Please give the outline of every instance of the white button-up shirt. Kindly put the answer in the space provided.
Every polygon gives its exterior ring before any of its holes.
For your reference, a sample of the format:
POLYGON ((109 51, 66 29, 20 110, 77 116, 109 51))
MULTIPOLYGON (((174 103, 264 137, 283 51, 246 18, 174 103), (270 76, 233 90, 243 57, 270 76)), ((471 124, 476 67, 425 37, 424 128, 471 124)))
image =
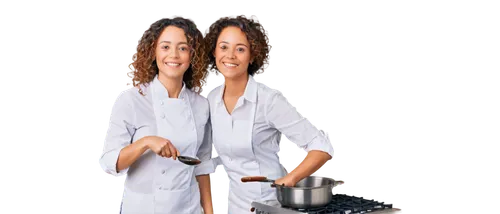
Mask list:
POLYGON ((195 176, 209 173, 211 168, 202 164, 195 167, 186 165, 170 158, 164 158, 148 150, 128 168, 119 172, 116 171, 116 164, 121 149, 130 144, 146 136, 159 136, 170 140, 179 151, 181 155, 196 157, 203 161, 209 160, 211 156, 211 130, 209 120, 209 107, 207 99, 196 93, 183 87, 177 100, 169 98, 167 90, 156 77, 151 83, 141 87, 145 96, 139 94, 137 87, 125 91, 118 97, 113 108, 108 131, 106 136, 104 148, 100 161, 102 169, 112 175, 120 175, 127 174, 122 202, 121 213, 184 213, 188 214, 201 212, 199 191, 195 176))
POLYGON ((279 91, 271 89, 263 84, 254 81, 254 77, 250 76, 243 96, 239 98, 232 113, 228 113, 223 100, 224 85, 215 88, 208 96, 211 117, 213 142, 219 156, 214 161, 213 165, 223 164, 230 180, 229 205, 229 214, 241 214, 250 213, 251 202, 257 200, 276 200, 276 190, 270 187, 269 183, 241 183, 241 177, 259 175, 265 176, 271 179, 275 179, 285 176, 287 172, 280 163, 278 155, 280 139, 282 133, 290 140, 306 151, 321 150, 333 156, 333 149, 327 135, 315 127, 305 118, 301 116, 279 91))

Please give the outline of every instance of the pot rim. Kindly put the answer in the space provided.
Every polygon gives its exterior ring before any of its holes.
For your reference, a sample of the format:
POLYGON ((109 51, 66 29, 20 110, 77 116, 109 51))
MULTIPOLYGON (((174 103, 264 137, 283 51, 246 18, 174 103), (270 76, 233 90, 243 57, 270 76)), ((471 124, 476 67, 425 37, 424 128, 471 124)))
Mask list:
POLYGON ((318 186, 316 187, 292 187, 284 186, 280 184, 275 184, 276 187, 281 188, 285 188, 301 190, 319 189, 321 188, 330 187, 332 188, 335 187, 335 183, 338 182, 344 183, 342 182, 344 181, 338 181, 331 178, 318 176, 307 176, 311 178, 316 178, 327 179, 333 181, 332 184, 318 186))
POLYGON ((324 185, 317 187, 290 187, 279 185, 277 185, 275 186, 281 189, 293 189, 304 190, 315 189, 330 188, 330 186, 333 184, 327 184, 329 185, 324 185))

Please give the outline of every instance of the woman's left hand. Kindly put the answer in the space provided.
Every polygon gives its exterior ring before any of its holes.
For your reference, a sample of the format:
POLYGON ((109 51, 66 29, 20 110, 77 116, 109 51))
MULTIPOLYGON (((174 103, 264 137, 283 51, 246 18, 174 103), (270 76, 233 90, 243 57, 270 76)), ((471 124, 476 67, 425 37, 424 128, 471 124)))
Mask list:
POLYGON ((296 186, 294 185, 298 182, 295 178, 295 177, 290 174, 289 174, 285 176, 276 180, 275 179, 275 184, 282 185, 290 187, 296 186))

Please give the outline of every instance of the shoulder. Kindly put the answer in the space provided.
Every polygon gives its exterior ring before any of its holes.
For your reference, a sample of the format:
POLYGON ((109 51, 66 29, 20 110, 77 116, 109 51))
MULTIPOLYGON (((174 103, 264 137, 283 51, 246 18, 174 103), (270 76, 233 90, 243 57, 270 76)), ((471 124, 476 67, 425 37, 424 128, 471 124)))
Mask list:
POLYGON ((222 90, 223 85, 221 85, 215 88, 208 94, 207 98, 209 101, 210 102, 216 101, 215 100, 218 94, 220 94, 220 90, 222 90))
POLYGON ((116 104, 134 106, 134 103, 136 103, 144 101, 150 93, 150 86, 149 88, 147 84, 143 84, 136 86, 125 90, 120 93, 116 101, 116 104))
POLYGON ((120 118, 120 120, 126 120, 129 122, 131 121, 135 114, 135 100, 137 99, 135 94, 139 94, 137 88, 133 87, 132 87, 121 92, 116 99, 112 109, 112 117, 116 118, 120 118))
POLYGON ((198 107, 200 107, 204 109, 208 109, 209 105, 208 99, 201 95, 197 93, 192 90, 188 90, 189 96, 190 99, 192 104, 198 107))
POLYGON ((269 101, 276 98, 277 97, 281 97, 283 96, 281 92, 279 90, 271 88, 264 84, 259 82, 256 82, 257 86, 258 100, 258 102, 263 103, 263 104, 270 103, 269 101))
POLYGON ((122 104, 131 104, 132 98, 133 100, 134 95, 138 90, 137 88, 133 87, 128 89, 127 89, 121 92, 118 96, 116 102, 122 104))

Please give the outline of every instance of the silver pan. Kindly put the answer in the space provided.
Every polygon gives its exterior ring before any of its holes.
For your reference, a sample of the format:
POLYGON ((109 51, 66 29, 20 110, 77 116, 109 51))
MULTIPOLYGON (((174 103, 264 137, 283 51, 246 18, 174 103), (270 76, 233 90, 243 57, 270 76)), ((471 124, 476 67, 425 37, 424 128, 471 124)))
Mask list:
POLYGON ((324 206, 330 202, 332 197, 332 188, 345 182, 341 181, 337 181, 330 178, 314 176, 310 176, 305 178, 300 181, 293 187, 289 187, 278 184, 275 184, 275 181, 262 176, 251 176, 249 177, 244 177, 240 180, 243 182, 272 182, 271 186, 276 188, 277 198, 281 205, 286 207, 297 208, 311 208, 324 206))

